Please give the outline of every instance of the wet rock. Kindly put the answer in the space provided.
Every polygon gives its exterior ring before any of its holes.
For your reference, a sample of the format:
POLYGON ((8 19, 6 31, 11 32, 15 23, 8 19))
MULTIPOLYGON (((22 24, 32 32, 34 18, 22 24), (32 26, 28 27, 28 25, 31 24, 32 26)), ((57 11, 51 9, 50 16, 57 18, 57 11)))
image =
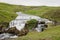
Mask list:
POLYGON ((35 29, 37 32, 41 32, 45 30, 46 28, 47 30, 48 25, 43 21, 40 22, 39 21, 35 29))
POLYGON ((8 28, 9 24, 8 22, 0 22, 0 34, 3 33, 5 33, 7 28, 8 28))
POLYGON ((17 27, 12 27, 10 28, 5 32, 16 35, 16 33, 17 35, 19 31, 15 28, 17 27))
POLYGON ((17 27, 11 27, 13 28, 9 28, 7 31, 7 33, 13 34, 18 36, 22 36, 27 34, 29 31, 29 30, 25 28, 20 31, 17 29, 15 28, 17 27))
POLYGON ((18 36, 22 36, 27 35, 27 33, 30 31, 26 28, 25 28, 23 29, 22 29, 18 35, 18 36))

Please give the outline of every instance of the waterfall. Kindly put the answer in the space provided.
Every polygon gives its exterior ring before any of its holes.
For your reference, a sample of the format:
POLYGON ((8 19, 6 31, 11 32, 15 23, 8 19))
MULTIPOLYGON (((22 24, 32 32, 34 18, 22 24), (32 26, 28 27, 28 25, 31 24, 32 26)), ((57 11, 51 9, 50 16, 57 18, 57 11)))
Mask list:
MULTIPOLYGON (((47 24, 48 23, 52 23, 52 21, 47 20, 49 19, 42 18, 38 16, 31 15, 25 14, 21 12, 16 12, 17 16, 18 15, 14 21, 13 19, 10 23, 10 27, 16 27, 20 32, 22 28, 23 29, 24 28, 27 21, 33 19, 35 19, 40 22, 43 21, 47 24)), ((40 24, 39 23, 37 27, 39 27, 35 29, 38 31, 38 32, 42 30, 40 29, 42 29, 40 24)))
POLYGON ((40 17, 32 15, 28 15, 21 12, 16 12, 17 16, 18 15, 15 20, 12 20, 9 25, 11 26, 9 27, 15 27, 20 31, 22 31, 20 30, 24 28, 27 21, 32 19, 36 19, 37 20, 42 19, 40 17))

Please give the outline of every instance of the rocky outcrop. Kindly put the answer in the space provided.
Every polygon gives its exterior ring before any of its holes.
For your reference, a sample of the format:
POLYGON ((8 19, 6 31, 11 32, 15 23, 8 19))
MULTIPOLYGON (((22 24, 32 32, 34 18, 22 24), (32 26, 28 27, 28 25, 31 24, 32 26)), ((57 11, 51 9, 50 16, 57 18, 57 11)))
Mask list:
POLYGON ((22 36, 27 34, 29 31, 27 28, 25 28, 20 31, 17 29, 15 28, 17 27, 11 27, 13 28, 9 28, 7 31, 7 33, 13 34, 18 36, 22 36))
POLYGON ((12 28, 7 27, 9 26, 9 23, 5 22, 1 22, 3 23, 0 23, 0 34, 7 33, 19 36, 20 36, 26 35, 29 31, 25 26, 22 30, 19 30, 15 27, 10 27, 12 28))
POLYGON ((9 24, 8 22, 0 22, 0 34, 3 33, 5 33, 7 28, 8 28, 9 24))

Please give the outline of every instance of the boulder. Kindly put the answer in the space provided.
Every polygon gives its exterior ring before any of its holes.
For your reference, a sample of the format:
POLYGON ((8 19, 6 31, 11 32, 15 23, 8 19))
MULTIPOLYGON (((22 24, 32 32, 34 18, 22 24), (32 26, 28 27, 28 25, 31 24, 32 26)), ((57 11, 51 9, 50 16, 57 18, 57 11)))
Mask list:
POLYGON ((9 28, 7 31, 7 33, 13 34, 18 36, 22 36, 26 35, 29 31, 29 30, 25 28, 20 31, 17 29, 15 28, 17 27, 11 27, 13 28, 9 28))
POLYGON ((27 35, 27 33, 30 31, 26 28, 25 28, 23 29, 22 29, 18 35, 18 36, 22 36, 27 35))

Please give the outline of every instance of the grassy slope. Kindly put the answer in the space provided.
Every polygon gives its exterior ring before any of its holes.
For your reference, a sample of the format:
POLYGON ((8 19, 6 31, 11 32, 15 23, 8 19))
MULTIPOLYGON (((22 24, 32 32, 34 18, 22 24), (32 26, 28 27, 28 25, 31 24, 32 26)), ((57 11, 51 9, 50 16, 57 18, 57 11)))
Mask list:
POLYGON ((45 18, 47 18, 53 20, 60 21, 60 14, 59 10, 60 12, 60 7, 53 7, 41 6, 42 7, 33 8, 30 10, 25 11, 25 13, 35 15, 45 18))
MULTIPOLYGON (((57 13, 57 15, 54 14, 50 12, 51 10, 53 11, 53 10, 60 9, 60 7, 47 7, 47 6, 40 6, 40 7, 29 7, 29 6, 16 6, 16 5, 9 5, 9 4, 0 3, 0 22, 2 22, 2 21, 7 21, 8 22, 15 18, 17 15, 15 14, 16 11, 21 11, 27 14, 37 15, 37 16, 45 17, 45 18, 49 18, 49 19, 54 16, 53 15, 58 17, 58 19, 56 17, 54 17, 58 21, 60 20, 60 16, 58 16, 58 15, 60 15, 60 13, 59 14, 57 13), (50 17, 47 16, 50 16, 50 17), (53 14, 53 15, 52 14, 53 14)), ((41 33, 37 33, 37 32, 29 32, 29 34, 20 38, 18 38, 18 40, 22 39, 21 40, 40 40, 40 38, 44 39, 45 38, 45 39, 60 40, 60 26, 54 27, 53 28, 50 28, 41 33)))
MULTIPOLYGON (((48 11, 50 11, 52 10, 52 11, 57 9, 60 9, 60 7, 47 7, 47 6, 36 6, 35 8, 34 6, 19 6, 19 5, 10 5, 10 4, 0 3, 0 17, 1 18, 0 21, 2 21, 3 20, 4 21, 5 20, 5 21, 9 21, 13 19, 16 17, 16 14, 15 14, 16 11, 21 11, 27 14, 37 15, 37 16, 45 17, 46 18, 46 16, 51 16, 51 15, 49 15, 49 14, 54 14, 48 11), (46 13, 48 14, 46 15, 46 13), (3 20, 3 19, 5 19, 3 20), (49 12, 49 13, 48 12, 49 12)), ((54 16, 60 15, 60 14, 54 15, 54 16)), ((47 17, 48 19, 49 17, 47 17)), ((58 18, 60 20, 60 18, 58 18)), ((53 15, 52 15, 53 16, 53 15)), ((60 16, 59 17, 60 17, 60 16)))
POLYGON ((53 20, 60 21, 60 14, 59 10, 60 12, 60 7, 55 7, 43 6, 37 6, 39 7, 35 6, 37 7, 32 6, 34 7, 24 6, 26 7, 22 7, 22 10, 20 7, 19 11, 21 11, 27 14, 35 15, 45 18, 49 18, 47 19, 53 20))
POLYGON ((54 9, 53 9, 49 11, 43 15, 41 15, 45 18, 46 18, 57 21, 58 22, 60 22, 60 8, 56 8, 54 9))
POLYGON ((15 7, 11 5, 2 3, 0 3, 0 22, 4 21, 2 22, 8 22, 15 18, 17 16, 14 11, 14 9, 15 7))

